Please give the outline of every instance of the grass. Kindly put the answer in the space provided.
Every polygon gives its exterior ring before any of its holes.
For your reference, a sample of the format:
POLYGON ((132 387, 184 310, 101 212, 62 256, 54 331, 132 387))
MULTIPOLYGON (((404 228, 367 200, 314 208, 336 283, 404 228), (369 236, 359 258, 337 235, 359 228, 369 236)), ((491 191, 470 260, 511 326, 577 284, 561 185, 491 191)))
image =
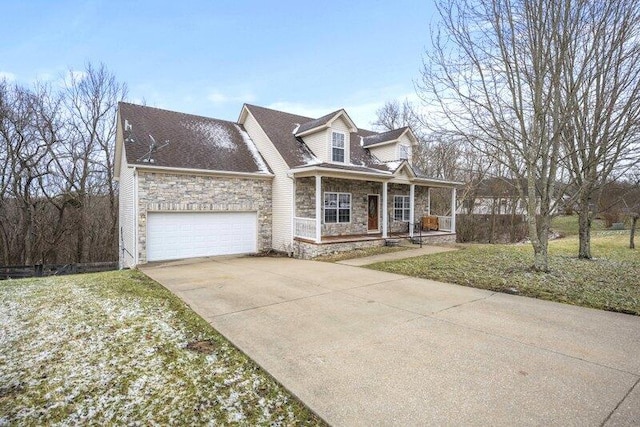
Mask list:
MULTIPOLYGON (((579 226, 578 223, 578 215, 572 215, 570 216, 557 216, 552 219, 551 228, 554 231, 561 234, 563 236, 569 236, 578 235, 579 226)), ((592 222, 592 233, 596 233, 603 230, 606 230, 604 221, 599 219, 594 219, 592 222)))
MULTIPOLYGON (((550 273, 535 273, 529 268, 533 261, 533 252, 530 245, 466 245, 462 250, 435 254, 404 260, 372 264, 368 268, 502 292, 513 293, 548 300, 601 309, 640 315, 640 252, 628 249, 628 232, 601 231, 592 234, 592 248, 593 260, 579 260, 577 256, 578 240, 576 236, 550 241, 549 246, 550 273)), ((570 230, 572 224, 564 224, 564 230, 570 230)))
POLYGON ((0 282, 0 425, 89 425, 237 424, 242 425, 322 425, 321 421, 273 379, 220 335, 206 322, 162 286, 133 270, 105 273, 0 282))
POLYGON ((392 247, 386 246, 378 246, 380 247, 375 247, 356 249, 349 251, 315 257, 314 260, 326 262, 336 262, 351 259, 366 257, 381 254, 391 253, 411 249, 411 247, 399 246, 392 247))

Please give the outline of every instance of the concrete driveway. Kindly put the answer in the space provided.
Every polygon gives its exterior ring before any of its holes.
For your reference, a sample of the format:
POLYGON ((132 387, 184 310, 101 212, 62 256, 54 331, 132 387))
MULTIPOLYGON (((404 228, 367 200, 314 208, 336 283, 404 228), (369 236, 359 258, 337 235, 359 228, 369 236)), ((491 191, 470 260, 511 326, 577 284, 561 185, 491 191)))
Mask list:
POLYGON ((170 289, 330 424, 337 425, 640 425, 640 318, 446 284, 343 265, 279 258, 241 257, 175 262, 142 267, 144 272, 170 289))

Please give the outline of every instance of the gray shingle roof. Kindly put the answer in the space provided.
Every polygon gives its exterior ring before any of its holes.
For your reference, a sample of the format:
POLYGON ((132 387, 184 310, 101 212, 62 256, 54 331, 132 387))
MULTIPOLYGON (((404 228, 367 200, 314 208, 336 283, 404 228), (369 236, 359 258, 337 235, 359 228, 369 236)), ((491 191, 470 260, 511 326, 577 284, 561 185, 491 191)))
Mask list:
MULTIPOLYGON (((305 145, 300 138, 296 137, 292 132, 297 129, 297 133, 301 132, 301 124, 313 122, 327 121, 336 115, 340 110, 324 116, 316 120, 306 117, 253 105, 245 104, 247 108, 255 118, 269 138, 274 144, 289 167, 293 168, 308 165, 310 160, 308 152, 304 150, 305 145)), ((380 169, 381 165, 361 144, 361 139, 378 134, 374 132, 358 128, 358 132, 350 133, 350 158, 352 166, 380 169)))
POLYGON ((128 163, 180 168, 251 173, 271 173, 246 132, 242 127, 232 122, 121 102, 119 106, 120 118, 125 140, 124 145, 128 163), (157 149, 149 155, 152 138, 156 141, 157 149), (130 127, 130 131, 125 127, 125 123, 130 127), (146 161, 150 157, 154 162, 146 161), (164 145, 167 140, 169 145, 164 145))
POLYGON ((300 126, 296 132, 297 135, 311 129, 313 129, 326 124, 337 114, 342 110, 338 110, 333 112, 314 120, 310 120, 310 121, 300 124, 300 126))
POLYGON ((381 133, 371 135, 364 138, 364 147, 368 147, 377 144, 389 141, 395 140, 401 136, 409 127, 403 127, 401 128, 381 133))

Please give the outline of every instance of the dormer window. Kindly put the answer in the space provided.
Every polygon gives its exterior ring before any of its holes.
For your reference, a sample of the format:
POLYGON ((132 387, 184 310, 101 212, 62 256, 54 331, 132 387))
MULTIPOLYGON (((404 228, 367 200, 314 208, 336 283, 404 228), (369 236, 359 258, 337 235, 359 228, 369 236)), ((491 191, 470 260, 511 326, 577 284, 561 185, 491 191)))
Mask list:
POLYGON ((331 160, 334 162, 345 163, 345 133, 336 132, 332 132, 331 149, 331 160))
POLYGON ((410 151, 410 147, 406 145, 399 145, 399 159, 402 160, 408 160, 409 158, 410 151))

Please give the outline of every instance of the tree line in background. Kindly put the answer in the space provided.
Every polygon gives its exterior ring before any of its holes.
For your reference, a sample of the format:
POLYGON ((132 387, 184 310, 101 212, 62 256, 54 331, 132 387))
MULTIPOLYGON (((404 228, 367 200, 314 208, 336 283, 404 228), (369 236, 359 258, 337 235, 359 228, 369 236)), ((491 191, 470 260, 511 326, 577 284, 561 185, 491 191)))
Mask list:
POLYGON ((69 72, 59 82, 51 83, 36 82, 31 88, 0 80, 0 265, 51 264, 116 260, 118 239, 117 226, 117 186, 113 179, 114 145, 116 126, 115 119, 118 102, 126 96, 127 88, 103 65, 88 64, 82 72, 69 72))
MULTIPOLYGON (((591 259, 590 233, 594 207, 605 186, 626 178, 628 186, 636 186, 629 172, 638 164, 640 156, 640 24, 640 3, 617 0, 605 2, 593 0, 440 0, 436 4, 441 20, 432 33, 431 47, 426 51, 417 93, 429 112, 428 119, 417 116, 409 104, 390 104, 380 111, 378 125, 385 127, 392 119, 420 125, 425 155, 423 166, 429 174, 471 183, 481 182, 485 176, 501 177, 511 181, 523 203, 528 235, 534 250, 533 270, 548 271, 548 242, 551 218, 562 206, 571 205, 579 216, 579 258, 591 259)), ((469 185, 464 196, 471 199, 477 187, 469 185)))

